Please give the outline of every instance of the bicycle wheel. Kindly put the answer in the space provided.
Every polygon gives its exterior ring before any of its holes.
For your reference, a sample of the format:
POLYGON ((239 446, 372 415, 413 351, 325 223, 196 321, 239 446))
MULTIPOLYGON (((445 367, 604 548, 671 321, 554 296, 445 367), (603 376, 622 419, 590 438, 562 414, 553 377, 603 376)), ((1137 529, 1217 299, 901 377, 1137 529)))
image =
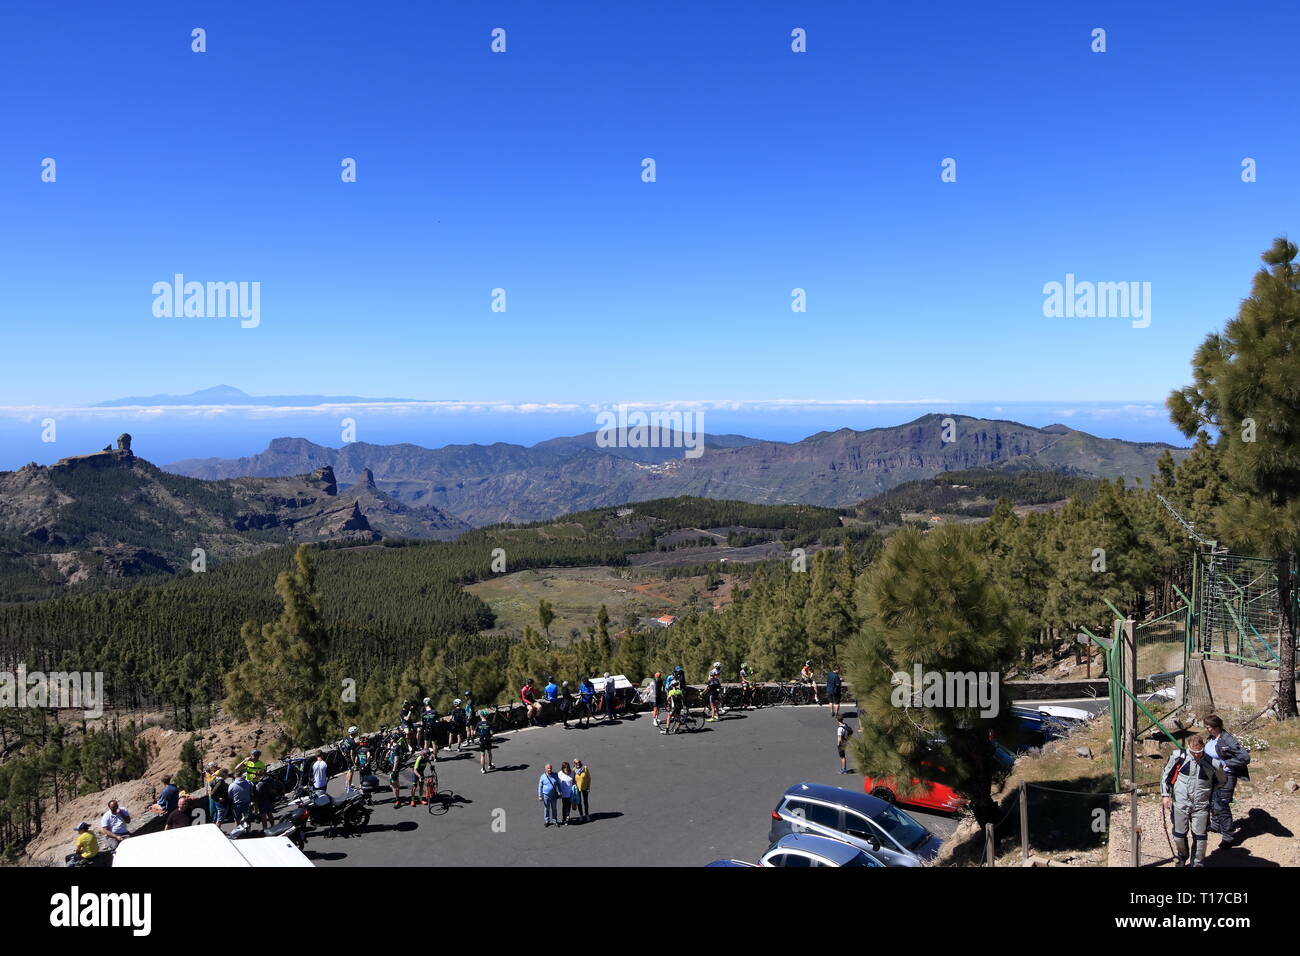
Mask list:
POLYGON ((428 797, 427 811, 432 815, 441 815, 447 812, 450 806, 450 793, 447 791, 442 791, 438 790, 436 777, 431 788, 425 788, 432 791, 428 797))

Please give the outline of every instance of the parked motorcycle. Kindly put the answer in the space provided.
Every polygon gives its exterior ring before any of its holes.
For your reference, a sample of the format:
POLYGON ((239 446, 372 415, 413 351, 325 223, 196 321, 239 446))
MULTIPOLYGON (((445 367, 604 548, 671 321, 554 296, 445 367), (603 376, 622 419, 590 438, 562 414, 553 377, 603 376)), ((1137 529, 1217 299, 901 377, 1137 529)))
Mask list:
POLYGON ((290 803, 290 815, 305 809, 307 822, 310 826, 326 830, 326 836, 332 836, 339 830, 348 835, 368 824, 373 811, 366 806, 366 795, 360 790, 350 786, 340 797, 333 797, 321 791, 300 792, 296 799, 290 803))

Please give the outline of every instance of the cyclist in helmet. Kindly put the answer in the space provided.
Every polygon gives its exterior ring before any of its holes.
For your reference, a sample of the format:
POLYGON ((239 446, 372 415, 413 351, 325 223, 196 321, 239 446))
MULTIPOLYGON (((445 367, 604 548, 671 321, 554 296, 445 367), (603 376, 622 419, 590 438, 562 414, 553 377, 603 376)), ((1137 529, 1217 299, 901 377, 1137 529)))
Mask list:
POLYGON ((666 735, 670 733, 674 718, 681 720, 682 716, 685 698, 684 691, 684 685, 675 681, 667 693, 669 708, 664 728, 659 732, 666 735))
POLYGON ((439 713, 432 704, 430 698, 424 698, 424 707, 420 716, 420 724, 421 742, 424 747, 432 749, 434 759, 436 761, 439 747, 438 734, 439 713))
POLYGON ((345 761, 347 769, 346 778, 346 785, 349 789, 352 785, 354 772, 357 768, 357 761, 360 748, 360 743, 358 737, 358 727, 350 726, 347 730, 347 735, 339 745, 339 749, 345 761))
POLYGON ((463 751, 464 747, 467 742, 468 720, 463 704, 462 699, 457 698, 453 700, 453 708, 451 712, 450 736, 449 749, 451 745, 455 744, 458 752, 463 751))

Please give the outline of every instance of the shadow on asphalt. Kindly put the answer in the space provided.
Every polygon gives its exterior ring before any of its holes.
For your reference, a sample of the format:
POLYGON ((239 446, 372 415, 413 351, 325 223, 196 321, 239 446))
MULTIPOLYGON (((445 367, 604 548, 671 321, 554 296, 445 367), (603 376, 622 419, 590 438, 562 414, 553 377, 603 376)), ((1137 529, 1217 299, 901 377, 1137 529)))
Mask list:
POLYGON ((320 852, 310 847, 305 850, 305 854, 309 859, 323 861, 339 861, 347 858, 348 854, 344 852, 320 852))
POLYGON ((498 766, 490 772, 502 772, 526 770, 528 769, 530 765, 526 763, 521 764, 498 766))

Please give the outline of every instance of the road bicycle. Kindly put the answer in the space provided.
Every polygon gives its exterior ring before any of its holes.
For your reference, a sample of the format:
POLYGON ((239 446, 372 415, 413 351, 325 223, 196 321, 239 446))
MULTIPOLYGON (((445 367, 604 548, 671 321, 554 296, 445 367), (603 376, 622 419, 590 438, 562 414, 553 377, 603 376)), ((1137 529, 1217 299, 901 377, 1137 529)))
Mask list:
POLYGON ((307 766, 307 756, 294 758, 287 754, 280 757, 284 764, 282 773, 278 775, 277 784, 279 788, 279 795, 284 796, 294 793, 307 784, 310 779, 310 772, 307 766))
POLYGON ((450 807, 452 795, 450 791, 440 790, 436 767, 430 766, 424 775, 423 784, 423 796, 428 812, 432 815, 443 815, 450 807))
POLYGON ((669 732, 674 734, 686 732, 693 733, 701 729, 704 724, 703 717, 693 713, 689 708, 684 708, 681 715, 673 715, 669 732))

